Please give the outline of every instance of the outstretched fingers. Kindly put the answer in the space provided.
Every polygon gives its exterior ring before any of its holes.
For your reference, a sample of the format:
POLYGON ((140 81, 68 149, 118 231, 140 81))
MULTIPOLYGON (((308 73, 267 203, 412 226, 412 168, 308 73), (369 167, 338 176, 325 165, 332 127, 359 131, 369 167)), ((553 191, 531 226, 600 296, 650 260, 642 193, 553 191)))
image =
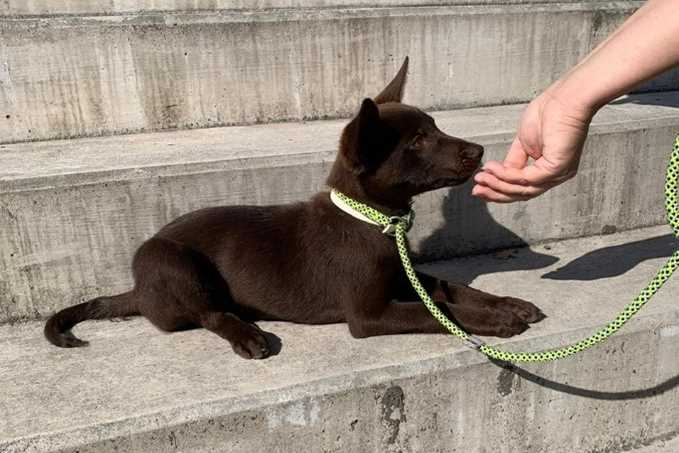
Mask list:
POLYGON ((525 165, 528 157, 523 158, 513 145, 506 161, 502 163, 495 161, 490 161, 485 164, 481 172, 477 173, 474 177, 476 184, 471 194, 490 201, 504 203, 527 200, 538 196, 569 178, 570 174, 558 166, 551 163, 543 157, 539 157, 536 161, 529 165, 525 165))

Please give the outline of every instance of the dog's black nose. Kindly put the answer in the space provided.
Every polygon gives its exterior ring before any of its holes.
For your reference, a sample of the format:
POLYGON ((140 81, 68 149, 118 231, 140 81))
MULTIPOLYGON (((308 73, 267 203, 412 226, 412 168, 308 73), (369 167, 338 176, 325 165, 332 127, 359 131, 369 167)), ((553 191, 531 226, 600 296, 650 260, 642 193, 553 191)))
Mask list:
POLYGON ((483 156, 484 152, 484 147, 476 144, 468 144, 463 150, 463 154, 465 158, 474 159, 474 160, 479 159, 483 156))

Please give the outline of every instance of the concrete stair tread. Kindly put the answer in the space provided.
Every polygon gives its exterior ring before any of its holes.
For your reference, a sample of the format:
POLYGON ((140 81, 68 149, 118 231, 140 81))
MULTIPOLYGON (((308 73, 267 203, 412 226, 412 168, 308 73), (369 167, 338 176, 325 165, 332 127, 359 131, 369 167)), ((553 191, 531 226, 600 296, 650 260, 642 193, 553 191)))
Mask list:
MULTIPOLYGON (((282 353, 263 361, 246 361, 237 357, 223 340, 201 329, 168 335, 157 331, 141 318, 125 322, 87 322, 76 328, 77 335, 91 341, 91 347, 73 350, 55 349, 41 337, 42 322, 0 326, 0 412, 0 451, 43 451, 102 445, 112 449, 116 441, 105 441, 169 427, 191 426, 196 430, 225 414, 243 413, 262 424, 259 429, 270 432, 285 426, 314 426, 321 422, 314 401, 361 388, 410 376, 475 366, 485 359, 453 338, 439 335, 407 335, 356 340, 350 337, 345 325, 307 326, 276 322, 260 323, 264 329, 282 338, 282 353)), ((451 280, 470 281, 475 288, 533 300, 550 317, 512 340, 489 339, 510 349, 533 350, 556 346, 579 339, 610 319, 636 295, 678 245, 667 227, 656 227, 612 235, 559 242, 504 253, 429 264, 424 269, 451 280), (535 254, 547 254, 554 257, 552 264, 535 270, 535 254)), ((675 336, 679 330, 679 310, 676 305, 679 280, 676 276, 619 335, 660 331, 675 336)), ((588 361, 586 352, 576 360, 593 373, 603 373, 601 367, 588 361)), ((148 451, 168 451, 158 447, 137 443, 135 448, 148 451)), ((169 439, 153 437, 153 442, 171 446, 173 433, 169 439)), ((535 373, 551 369, 553 365, 530 366, 535 373)), ((575 385, 584 377, 568 376, 568 383, 575 385)), ((241 445, 237 451, 254 451, 255 445, 241 445)), ((598 390, 605 390, 613 381, 603 380, 598 390)), ((360 419, 362 414, 346 414, 346 419, 360 419)), ((643 362, 643 357, 631 357, 626 362, 643 362)), ((638 382, 627 380, 625 386, 637 387, 638 382)), ((175 446, 188 440, 174 438, 175 446)), ((453 407, 442 410, 457 411, 462 409, 453 407)))
MULTIPOLYGON (((0 16, 48 16, 66 14, 114 14, 159 11, 176 11, 229 10, 287 8, 306 8, 315 7, 319 8, 340 7, 374 7, 452 5, 485 4, 492 4, 497 0, 216 0, 195 0, 188 2, 181 0, 144 0, 133 2, 110 0, 101 0, 82 2, 34 2, 22 0, 6 0, 0 7, 0 16)), ((513 0, 509 3, 542 3, 546 2, 561 3, 567 3, 578 0, 513 0)), ((590 0, 594 1, 608 1, 606 0, 590 0)))
POLYGON ((632 450, 627 450, 633 453, 674 453, 679 451, 679 437, 674 436, 670 437, 666 439, 662 439, 658 441, 648 445, 642 446, 636 449, 632 450))
POLYGON ((528 12, 551 11, 557 9, 564 11, 588 11, 594 9, 603 11, 640 6, 643 3, 638 0, 595 0, 545 1, 536 2, 512 2, 506 3, 465 1, 447 5, 432 3, 421 4, 413 3, 383 5, 378 7, 367 5, 334 5, 330 7, 305 6, 289 8, 277 8, 218 9, 163 11, 141 11, 128 14, 80 14, 48 17, 32 16, 6 17, 2 19, 12 24, 27 23, 43 23, 91 25, 98 24, 114 26, 125 26, 131 23, 137 25, 158 24, 160 19, 169 25, 189 25, 195 23, 228 23, 306 21, 379 17, 452 15, 453 14, 474 15, 508 11, 513 14, 524 14, 528 12))
MULTIPOLYGON (((306 160, 316 162, 334 159, 340 132, 348 120, 331 120, 300 123, 285 123, 200 129, 0 145, 0 192, 68 185, 78 185, 106 180, 137 179, 160 177, 172 174, 215 171, 228 166, 244 167, 281 166, 306 160)), ((603 134, 617 131, 633 124, 639 128, 677 123, 679 119, 679 91, 633 95, 621 99, 618 104, 609 105, 596 116, 592 125, 592 134, 603 134)), ((453 135, 472 139, 486 145, 510 140, 525 103, 503 106, 483 107, 432 113, 441 129, 453 135)))

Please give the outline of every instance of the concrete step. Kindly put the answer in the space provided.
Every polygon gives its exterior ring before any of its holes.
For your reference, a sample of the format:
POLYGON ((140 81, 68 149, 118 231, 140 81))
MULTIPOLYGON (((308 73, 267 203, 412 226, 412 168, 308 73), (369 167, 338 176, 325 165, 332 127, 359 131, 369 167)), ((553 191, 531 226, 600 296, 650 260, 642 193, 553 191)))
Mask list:
POLYGON ((679 449, 679 435, 674 434, 670 434, 664 438, 658 440, 647 445, 643 445, 637 448, 633 449, 626 449, 631 453, 676 453, 679 449))
MULTIPOLYGON (((495 4, 498 0, 134 0, 70 0, 66 2, 59 0, 4 0, 0 5, 0 16, 47 16, 77 14, 113 14, 158 11, 202 11, 289 8, 373 7, 410 6, 457 5, 482 4, 495 4)), ((503 0, 502 4, 527 3, 566 3, 579 0, 503 0)))
MULTIPOLYGON (((202 207, 229 204, 272 204, 303 200, 324 188, 325 177, 334 158, 338 138, 345 121, 324 121, 298 124, 275 124, 17 144, 0 146, 0 264, 0 322, 41 317, 80 300, 128 289, 131 283, 129 267, 134 250, 163 225, 179 215, 202 207)), ((679 93, 635 96, 608 106, 595 118, 578 178, 529 203, 490 206, 470 196, 470 185, 423 195, 416 200, 417 222, 410 234, 413 249, 424 261, 562 238, 585 236, 664 223, 663 194, 664 171, 674 138, 679 129, 679 93)), ((502 159, 513 136, 522 105, 515 105, 435 113, 440 129, 486 145, 488 159, 502 159)))
MULTIPOLYGON (((604 344, 560 362, 504 370, 450 337, 439 335, 405 335, 357 340, 350 337, 345 325, 307 326, 275 322, 261 323, 261 327, 281 338, 280 354, 263 361, 239 360, 224 341, 202 329, 163 335, 141 319, 124 322, 89 322, 77 327, 77 334, 92 341, 89 349, 65 350, 52 347, 41 337, 42 324, 36 322, 0 327, 0 452, 218 452, 463 452, 536 453, 615 452, 666 441, 679 431, 678 381, 679 277, 674 276, 639 315, 604 344)), ((474 287, 533 300, 549 317, 515 339, 507 340, 487 339, 512 350, 535 350, 557 346, 580 339, 608 321, 637 294, 679 244, 664 226, 515 250, 508 254, 481 256, 427 265, 424 270, 452 280, 471 282, 474 287)))
MULTIPOLYGON (((363 97, 375 95, 393 75, 406 54, 412 58, 407 100, 424 108, 437 110, 527 101, 583 57, 589 50, 643 2, 582 1, 565 3, 483 5, 303 8, 233 11, 145 12, 117 15, 90 15, 2 18, 0 28, 0 143, 123 133, 349 116, 363 97)), ((671 72, 643 88, 649 90, 679 89, 679 72, 671 72)))

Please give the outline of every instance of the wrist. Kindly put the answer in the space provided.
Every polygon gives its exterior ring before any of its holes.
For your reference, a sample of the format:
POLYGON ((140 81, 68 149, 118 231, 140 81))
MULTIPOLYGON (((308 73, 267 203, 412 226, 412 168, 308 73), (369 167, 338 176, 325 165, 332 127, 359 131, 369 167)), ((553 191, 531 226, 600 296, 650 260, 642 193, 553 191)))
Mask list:
POLYGON ((558 80, 546 90, 546 94, 551 98, 555 100, 573 116, 580 118, 584 122, 589 122, 594 115, 605 105, 610 101, 601 94, 596 92, 591 84, 583 83, 579 82, 577 77, 569 74, 563 78, 558 80))

